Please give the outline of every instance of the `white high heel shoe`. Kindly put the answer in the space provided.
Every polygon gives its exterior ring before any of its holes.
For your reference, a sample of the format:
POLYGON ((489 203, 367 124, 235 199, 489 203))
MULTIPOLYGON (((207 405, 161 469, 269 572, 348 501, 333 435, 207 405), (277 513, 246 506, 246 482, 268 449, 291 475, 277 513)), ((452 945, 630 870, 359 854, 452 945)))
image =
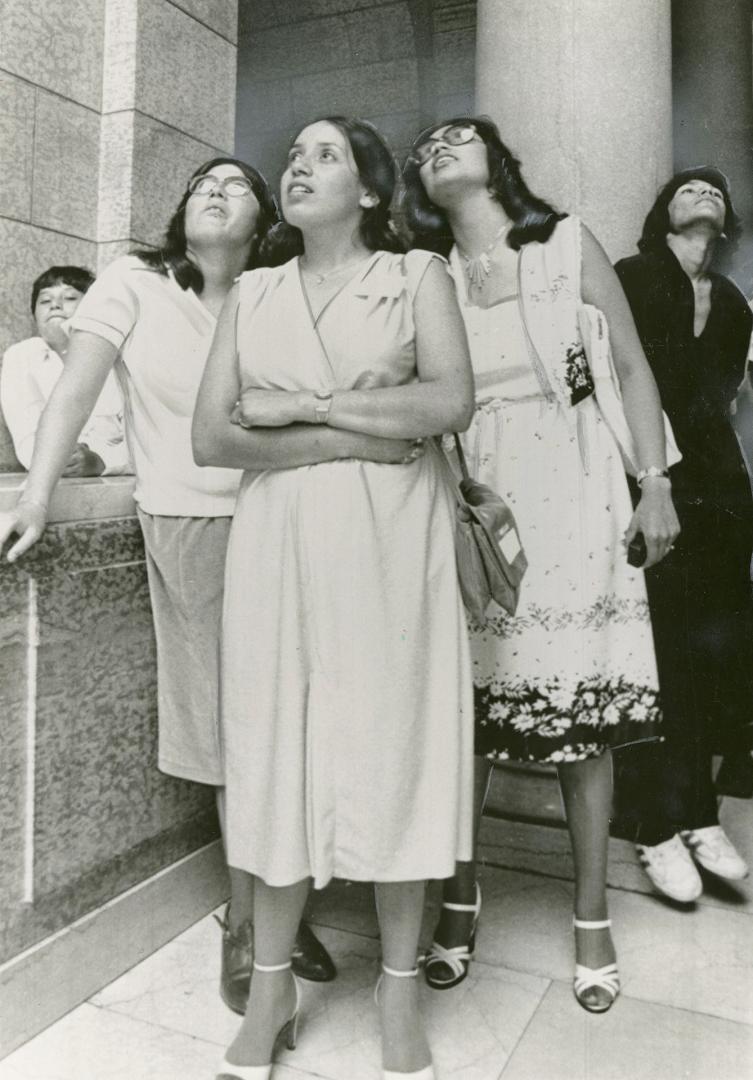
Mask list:
MULTIPOLYGON (((297 1031, 300 1003, 300 994, 298 981, 293 974, 296 997, 294 1012, 281 1027, 276 1035, 272 1049, 272 1060, 269 1064, 261 1065, 247 1066, 231 1063, 225 1057, 221 1063, 217 1079, 226 1077, 230 1080, 269 1080, 273 1066, 276 1046, 284 1037, 287 1049, 294 1050, 297 1042, 297 1031)), ((254 962, 253 969, 260 972, 277 972, 291 969, 291 961, 284 964, 271 966, 261 965, 254 962)))
MULTIPOLYGON (((613 962, 598 969, 592 969, 576 963, 573 986, 574 994, 580 1006, 592 1013, 603 1013, 609 1010, 619 994, 620 982, 617 964, 613 962), (584 994, 593 987, 605 990, 610 996, 610 1000, 600 1005, 591 1004, 585 1000, 584 994)), ((595 930, 607 929, 611 927, 611 920, 591 921, 580 920, 574 917, 573 924, 576 929, 595 930)))
MULTIPOLYGON (((392 1070, 382 1069, 382 1080, 436 1080, 433 1064, 431 1063, 422 1069, 409 1072, 399 1072, 392 1070)), ((392 969, 383 964, 382 969, 384 974, 399 978, 414 978, 418 976, 418 967, 407 971, 392 969)), ((374 993, 375 1001, 378 1005, 378 991, 384 976, 380 975, 374 993)), ((256 1078, 249 1078, 249 1080, 256 1080, 256 1078)), ((240 1080, 246 1080, 245 1076, 240 1080)))

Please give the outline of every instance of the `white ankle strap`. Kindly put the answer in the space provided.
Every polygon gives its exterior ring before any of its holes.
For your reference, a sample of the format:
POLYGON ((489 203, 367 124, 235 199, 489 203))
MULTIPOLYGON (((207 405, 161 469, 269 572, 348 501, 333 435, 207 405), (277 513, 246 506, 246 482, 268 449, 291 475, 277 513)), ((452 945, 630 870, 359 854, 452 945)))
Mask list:
POLYGON ((291 961, 277 965, 263 965, 253 961, 253 969, 262 972, 269 972, 267 973, 282 971, 290 969, 292 965, 291 961))
POLYGON ((609 919, 598 921, 591 921, 581 920, 574 916, 573 919, 574 928, 590 930, 606 929, 611 927, 611 919, 609 919))
POLYGON ((395 977, 404 978, 416 977, 418 974, 418 969, 417 967, 410 970, 399 970, 393 969, 383 964, 382 965, 382 969, 385 974, 395 977))

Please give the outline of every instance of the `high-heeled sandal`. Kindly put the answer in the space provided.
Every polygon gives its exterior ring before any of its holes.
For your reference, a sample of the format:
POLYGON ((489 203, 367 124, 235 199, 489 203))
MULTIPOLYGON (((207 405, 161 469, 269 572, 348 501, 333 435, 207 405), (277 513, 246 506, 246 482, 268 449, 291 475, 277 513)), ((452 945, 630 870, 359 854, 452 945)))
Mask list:
MULTIPOLYGON (((284 1038, 287 1049, 292 1051, 296 1048, 297 1038, 297 1029, 300 1005, 300 993, 297 977, 293 975, 296 998, 295 1008, 293 1013, 280 1028, 275 1038, 271 1052, 272 1060, 269 1064, 246 1066, 229 1062, 226 1057, 222 1060, 216 1080, 226 1077, 230 1080, 269 1080, 273 1066, 276 1048, 279 1042, 284 1038)), ((284 964, 271 966, 258 964, 254 961, 253 967, 255 971, 272 973, 291 969, 292 965, 290 961, 284 964)))
MULTIPOLYGON (((409 1072, 400 1072, 382 1069, 382 1080, 435 1080, 435 1074, 432 1062, 431 1063, 422 1069, 409 1072)), ((382 963, 382 971, 377 982, 374 992, 375 1004, 379 1004, 378 995, 384 974, 399 978, 414 978, 418 976, 418 967, 408 970, 395 970, 382 963)))
POLYGON ((466 978, 475 947, 475 939, 482 903, 480 885, 475 882, 476 899, 474 904, 463 904, 444 902, 441 907, 446 910, 473 913, 472 927, 467 944, 447 948, 435 940, 430 947, 425 964, 425 979, 429 986, 438 990, 449 989, 456 986, 466 978), (451 973, 450 978, 441 978, 440 965, 446 966, 451 973))
MULTIPOLYGON (((573 985, 574 994, 579 1004, 586 1010, 592 1013, 603 1013, 609 1010, 618 996, 620 989, 620 982, 618 968, 615 961, 598 969, 592 969, 580 964, 576 963, 573 985), (604 989, 610 996, 610 1000, 601 1004, 594 1004, 587 1001, 583 995, 589 990, 595 988, 604 989)), ((573 924, 575 928, 585 930, 593 930, 610 929, 612 920, 590 921, 580 920, 574 917, 573 924)))

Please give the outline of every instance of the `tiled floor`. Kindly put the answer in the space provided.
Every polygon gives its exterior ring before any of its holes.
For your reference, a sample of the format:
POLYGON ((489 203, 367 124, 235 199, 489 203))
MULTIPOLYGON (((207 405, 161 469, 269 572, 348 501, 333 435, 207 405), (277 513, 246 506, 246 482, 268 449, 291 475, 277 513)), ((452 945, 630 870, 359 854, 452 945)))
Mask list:
MULTIPOLYGON (((487 865, 483 873, 484 911, 476 958, 466 983, 447 993, 424 992, 424 1008, 439 1080, 753 1080, 753 888, 749 880, 735 887, 712 884, 700 903, 684 911, 651 895, 627 845, 613 847, 610 903, 624 991, 607 1016, 591 1016, 578 1007, 571 993, 570 885, 565 856, 556 850, 565 839, 549 830, 552 852, 545 873, 487 865)), ((207 917, 0 1063, 0 1080, 210 1080, 238 1022, 217 997, 219 956, 217 927, 207 917)), ((317 899, 312 918, 339 965, 338 981, 325 987, 305 984, 299 1044, 295 1053, 285 1052, 273 1080, 379 1080, 378 1032, 372 995, 377 969, 378 945, 370 891, 338 883, 317 899)), ((725 812, 729 832, 753 861, 753 805, 730 799, 725 812)), ((505 862, 510 847, 487 845, 488 858, 505 862)))

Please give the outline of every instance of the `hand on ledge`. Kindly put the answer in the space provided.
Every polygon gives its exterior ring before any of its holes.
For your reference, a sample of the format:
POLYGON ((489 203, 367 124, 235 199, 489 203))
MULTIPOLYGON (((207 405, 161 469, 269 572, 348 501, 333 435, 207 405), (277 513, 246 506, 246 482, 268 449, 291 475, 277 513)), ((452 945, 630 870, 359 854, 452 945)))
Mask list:
POLYGON ((102 458, 83 443, 79 442, 62 474, 66 477, 76 477, 99 476, 103 474, 106 466, 102 458))

